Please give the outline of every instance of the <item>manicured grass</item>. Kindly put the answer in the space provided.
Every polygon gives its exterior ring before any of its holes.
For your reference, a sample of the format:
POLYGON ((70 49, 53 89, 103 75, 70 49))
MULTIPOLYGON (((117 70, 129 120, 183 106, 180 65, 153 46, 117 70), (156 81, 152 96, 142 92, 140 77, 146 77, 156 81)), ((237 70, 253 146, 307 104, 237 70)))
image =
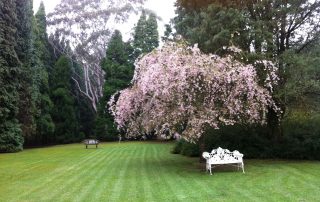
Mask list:
POLYGON ((146 142, 130 142, 128 143, 107 143, 100 145, 100 149, 84 149, 83 145, 77 144, 36 149, 29 149, 20 153, 10 154, 0 154, 0 201, 117 201, 245 201, 320 201, 320 162, 302 161, 245 160, 246 175, 231 168, 221 169, 211 176, 205 173, 203 169, 203 164, 198 163, 198 158, 190 158, 169 153, 174 144, 168 143, 146 142))

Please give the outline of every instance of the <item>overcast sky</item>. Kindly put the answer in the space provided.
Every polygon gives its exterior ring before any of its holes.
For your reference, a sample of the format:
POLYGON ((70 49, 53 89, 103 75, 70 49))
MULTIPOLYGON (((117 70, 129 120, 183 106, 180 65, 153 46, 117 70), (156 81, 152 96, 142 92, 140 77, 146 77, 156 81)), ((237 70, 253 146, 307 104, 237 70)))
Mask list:
MULTIPOLYGON (((159 31, 160 36, 162 36, 164 31, 164 24, 165 24, 169 23, 170 19, 174 17, 174 4, 175 0, 147 0, 146 4, 145 2, 145 7, 149 9, 154 11, 156 14, 162 18, 162 21, 158 21, 159 31)), ((127 40, 130 36, 130 34, 134 25, 137 21, 139 17, 140 16, 133 16, 128 22, 126 25, 118 25, 120 26, 115 28, 120 29, 124 36, 124 40, 127 40)), ((60 1, 61 0, 43 0, 43 1, 45 5, 46 13, 48 13, 52 12, 54 8, 60 1)), ((37 11, 40 4, 41 0, 34 0, 34 6, 33 4, 34 10, 35 13, 37 11)))

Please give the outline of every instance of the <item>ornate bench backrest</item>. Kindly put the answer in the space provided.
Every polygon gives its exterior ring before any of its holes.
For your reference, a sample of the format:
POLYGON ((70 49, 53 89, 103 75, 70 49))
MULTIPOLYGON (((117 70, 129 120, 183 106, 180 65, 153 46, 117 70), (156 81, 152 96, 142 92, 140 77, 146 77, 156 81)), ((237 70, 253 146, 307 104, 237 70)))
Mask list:
POLYGON ((211 153, 204 152, 203 155, 204 158, 219 162, 225 161, 240 160, 241 160, 243 156, 240 152, 236 150, 232 152, 231 152, 227 149, 223 149, 220 147, 216 148, 218 149, 213 149, 211 152, 211 153))

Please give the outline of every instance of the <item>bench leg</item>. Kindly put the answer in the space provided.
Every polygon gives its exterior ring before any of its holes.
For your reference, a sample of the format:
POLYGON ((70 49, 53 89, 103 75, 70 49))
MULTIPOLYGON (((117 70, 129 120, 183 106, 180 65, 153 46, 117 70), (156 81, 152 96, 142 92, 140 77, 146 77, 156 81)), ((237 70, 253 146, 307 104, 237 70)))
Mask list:
POLYGON ((211 173, 209 174, 212 175, 211 166, 209 163, 206 163, 206 172, 207 172, 211 173))
POLYGON ((96 149, 98 146, 99 145, 96 145, 96 149))
POLYGON ((88 147, 88 145, 86 145, 86 150, 88 147))
POLYGON ((244 168, 244 163, 242 161, 241 165, 243 173, 245 173, 244 168))

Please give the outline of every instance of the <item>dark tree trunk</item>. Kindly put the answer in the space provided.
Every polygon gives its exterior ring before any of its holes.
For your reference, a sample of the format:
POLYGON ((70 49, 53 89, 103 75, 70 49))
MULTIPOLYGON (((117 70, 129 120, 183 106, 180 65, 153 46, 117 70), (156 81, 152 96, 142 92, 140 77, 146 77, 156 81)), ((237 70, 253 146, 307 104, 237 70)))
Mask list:
POLYGON ((202 135, 199 140, 199 162, 201 163, 205 162, 205 160, 202 156, 202 153, 206 151, 205 150, 206 148, 204 135, 202 135))

